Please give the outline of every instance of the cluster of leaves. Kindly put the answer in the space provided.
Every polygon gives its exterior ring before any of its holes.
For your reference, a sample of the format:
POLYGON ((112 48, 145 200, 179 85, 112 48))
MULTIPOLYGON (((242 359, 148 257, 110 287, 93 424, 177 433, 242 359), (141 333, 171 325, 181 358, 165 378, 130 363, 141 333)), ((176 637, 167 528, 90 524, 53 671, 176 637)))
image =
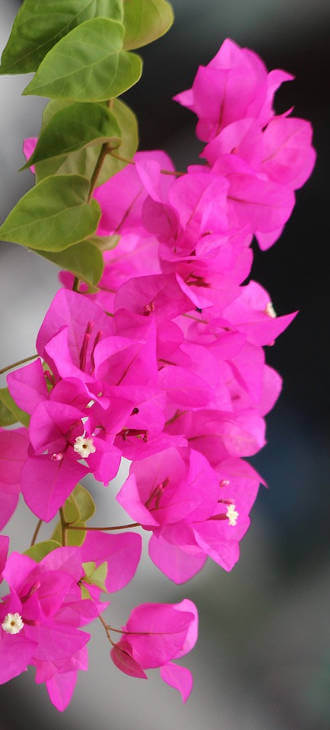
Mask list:
MULTIPOLYGON (((38 144, 26 166, 35 166, 36 184, 16 205, 0 228, 0 239, 25 246, 84 280, 92 290, 101 278, 103 269, 102 251, 108 245, 96 234, 100 216, 99 204, 92 198, 94 187, 103 183, 123 168, 134 155, 138 145, 138 129, 135 115, 129 107, 117 98, 141 79, 142 59, 133 50, 152 42, 164 34, 173 22, 173 11, 167 0, 42 0, 25 0, 15 20, 10 37, 1 57, 0 74, 36 73, 22 94, 48 97, 50 101, 44 111, 38 144)), ((13 406, 6 401, 7 394, 1 393, 0 408, 10 421, 13 406)))

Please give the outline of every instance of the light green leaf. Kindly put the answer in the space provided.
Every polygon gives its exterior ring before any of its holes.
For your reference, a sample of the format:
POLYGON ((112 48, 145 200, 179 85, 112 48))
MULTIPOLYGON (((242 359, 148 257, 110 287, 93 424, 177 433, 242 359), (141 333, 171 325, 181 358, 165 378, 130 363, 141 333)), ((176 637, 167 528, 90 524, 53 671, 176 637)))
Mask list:
POLYGON ((77 174, 90 180, 92 175, 101 149, 101 145, 95 145, 79 150, 68 155, 63 155, 40 162, 35 165, 36 171, 36 181, 40 182, 49 176, 77 174))
POLYGON ((117 21, 122 21, 123 15, 122 0, 25 0, 16 16, 9 40, 3 52, 1 60, 0 73, 25 73, 36 71, 48 51, 64 36, 81 23, 98 16, 111 18, 117 21))
POLYGON ((1 399, 1 390, 0 393, 0 427, 6 427, 10 425, 17 423, 17 419, 16 418, 12 413, 4 404, 1 399))
POLYGON ((113 149, 119 146, 121 133, 116 119, 106 106, 101 104, 81 103, 74 103, 60 110, 54 114, 46 127, 42 130, 34 153, 22 169, 29 167, 37 162, 75 151, 93 144, 108 142, 113 149))
POLYGON ((124 42, 124 48, 128 50, 138 48, 152 42, 166 33, 174 22, 174 15, 172 7, 166 0, 124 0, 124 23, 126 30, 124 42))
POLYGON ((95 585, 101 589, 102 591, 107 592, 107 589, 105 585, 105 581, 107 577, 108 567, 107 561, 103 563, 99 566, 97 568, 95 562, 87 562, 82 564, 85 574, 82 581, 91 585, 95 585))
MULTIPOLYGON (((36 178, 38 182, 51 175, 78 174, 90 179, 95 168, 101 149, 101 145, 93 145, 78 151, 40 162, 36 164, 36 178)), ((116 119, 121 132, 122 141, 116 151, 119 155, 127 159, 132 159, 138 147, 138 128, 136 116, 130 108, 119 99, 112 100, 111 112, 116 119)), ((118 160, 108 154, 103 166, 98 181, 98 185, 102 184, 115 174, 125 167, 127 163, 118 160)), ((57 111, 69 105, 71 102, 60 100, 53 100, 45 107, 42 127, 42 131, 57 111)))
POLYGON ((78 483, 73 491, 73 495, 78 507, 80 514, 80 520, 85 522, 93 516, 95 512, 95 503, 91 495, 88 490, 84 487, 78 483))
POLYGON ((37 562, 39 562, 48 554, 57 548, 61 547, 61 543, 51 538, 50 540, 38 543, 32 546, 27 550, 23 553, 37 562))
POLYGON ((123 44, 124 28, 122 24, 116 21, 104 18, 96 18, 87 21, 78 26, 65 36, 48 52, 37 71, 35 76, 22 93, 26 95, 33 94, 53 98, 68 99, 85 102, 106 101, 121 94, 135 84, 140 78, 142 71, 142 62, 139 56, 122 50, 123 44))
POLYGON ((8 388, 0 388, 0 426, 7 426, 19 422, 28 428, 30 420, 30 416, 25 412, 18 407, 9 392, 8 388))
POLYGON ((66 523, 75 523, 80 521, 81 516, 78 505, 74 497, 73 492, 67 499, 63 506, 63 510, 64 518, 66 523))
POLYGON ((71 246, 64 251, 55 253, 51 253, 43 251, 38 251, 39 255, 53 262, 61 268, 71 272, 77 277, 85 282, 92 287, 95 287, 101 278, 103 273, 104 263, 101 249, 93 243, 93 240, 85 240, 71 246))
POLYGON ((96 230, 100 216, 100 209, 95 199, 88 203, 89 182, 86 178, 76 175, 67 176, 58 176, 46 178, 29 191, 16 205, 0 228, 0 240, 15 242, 32 249, 55 252, 63 250, 69 246, 82 240, 93 234, 96 230))

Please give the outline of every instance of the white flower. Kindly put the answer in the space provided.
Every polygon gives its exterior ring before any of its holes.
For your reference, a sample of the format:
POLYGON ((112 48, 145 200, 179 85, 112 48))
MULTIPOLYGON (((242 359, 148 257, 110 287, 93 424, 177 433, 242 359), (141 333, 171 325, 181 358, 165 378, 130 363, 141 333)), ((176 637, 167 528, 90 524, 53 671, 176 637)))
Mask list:
POLYGON ((227 510, 226 515, 230 526, 236 526, 239 515, 238 511, 236 511, 236 505, 233 503, 227 507, 227 510))
POLYGON ((23 629, 24 625, 22 618, 19 613, 8 613, 5 617, 2 626, 3 631, 7 633, 12 635, 17 634, 23 629))
POLYGON ((96 450, 92 438, 87 438, 84 436, 78 436, 75 440, 74 447, 74 451, 80 455, 81 457, 86 458, 91 454, 95 453, 96 450))

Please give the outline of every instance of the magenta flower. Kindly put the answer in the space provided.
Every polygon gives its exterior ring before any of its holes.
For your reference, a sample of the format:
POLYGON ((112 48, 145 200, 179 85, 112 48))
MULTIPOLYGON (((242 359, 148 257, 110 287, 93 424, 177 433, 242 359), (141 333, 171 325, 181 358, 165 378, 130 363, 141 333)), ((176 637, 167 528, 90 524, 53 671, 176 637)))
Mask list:
POLYGON ((267 123, 273 116, 272 106, 274 93, 282 83, 293 79, 292 75, 280 70, 275 70, 268 74, 265 66, 260 58, 251 49, 241 48, 230 39, 226 39, 217 54, 206 67, 200 66, 191 90, 183 92, 175 97, 175 100, 195 112, 199 118, 197 129, 197 136, 204 141, 208 141, 216 136, 222 128, 237 120, 248 117, 257 118, 261 126, 267 123))
POLYGON ((165 682, 179 691, 184 702, 188 699, 192 689, 193 679, 190 670, 176 664, 171 660, 180 658, 190 651, 196 643, 198 631, 198 616, 196 607, 190 600, 185 599, 179 604, 143 604, 135 608, 123 629, 123 636, 111 651, 112 660, 119 669, 130 676, 147 679, 145 669, 160 667, 160 675, 165 682))

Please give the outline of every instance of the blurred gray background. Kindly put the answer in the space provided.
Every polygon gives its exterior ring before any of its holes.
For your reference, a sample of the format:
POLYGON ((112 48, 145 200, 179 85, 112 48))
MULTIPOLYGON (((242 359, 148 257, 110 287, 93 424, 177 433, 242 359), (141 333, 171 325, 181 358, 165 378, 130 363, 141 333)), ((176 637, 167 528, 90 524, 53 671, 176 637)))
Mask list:
MULTIPOLYGON (((165 147, 179 167, 197 159, 199 145, 194 138, 194 116, 170 100, 175 93, 190 86, 198 64, 208 62, 227 35, 260 53, 269 68, 283 67, 297 76, 296 82, 285 85, 278 95, 278 112, 295 105, 295 114, 312 120, 319 160, 311 181, 297 194, 297 206, 280 242, 265 255, 257 252, 253 274, 270 292, 277 312, 301 311, 294 324, 267 353, 269 362, 285 377, 282 397, 268 420, 269 444, 254 461, 268 483, 254 508, 252 526, 243 543, 240 562, 229 575, 210 562, 205 570, 186 586, 175 587, 146 559, 132 584, 112 600, 111 622, 124 623, 133 605, 147 601, 177 601, 190 596, 200 609, 200 641, 186 662, 195 674, 195 689, 187 705, 151 671, 148 683, 121 675, 109 661, 109 648, 101 628, 96 627, 90 647, 90 671, 81 674, 71 707, 61 716, 50 704, 44 687, 34 687, 32 671, 1 688, 0 730, 86 730, 93 726, 101 730, 169 730, 301 730, 330 730, 330 570, 329 551, 330 483, 328 345, 330 298, 327 260, 329 200, 329 112, 330 0, 188 0, 173 0, 177 23, 168 35, 143 51, 145 66, 143 81, 125 96, 139 116, 142 148, 165 147)), ((2 244, 0 250, 1 322, 1 366, 31 354, 37 330, 58 286, 55 267, 18 247, 2 244)), ((20 96, 27 77, 0 77, 0 160, 0 220, 32 183, 30 172, 16 173, 23 162, 21 146, 24 137, 38 134, 43 100, 20 96)), ((24 549, 36 522, 22 504, 10 528, 14 548, 24 549)), ((19 4, 18 0, 0 0, 0 49, 5 45, 19 4)), ((113 504, 103 486, 94 484, 92 488, 104 517, 114 521, 120 518, 120 508, 113 504)))

